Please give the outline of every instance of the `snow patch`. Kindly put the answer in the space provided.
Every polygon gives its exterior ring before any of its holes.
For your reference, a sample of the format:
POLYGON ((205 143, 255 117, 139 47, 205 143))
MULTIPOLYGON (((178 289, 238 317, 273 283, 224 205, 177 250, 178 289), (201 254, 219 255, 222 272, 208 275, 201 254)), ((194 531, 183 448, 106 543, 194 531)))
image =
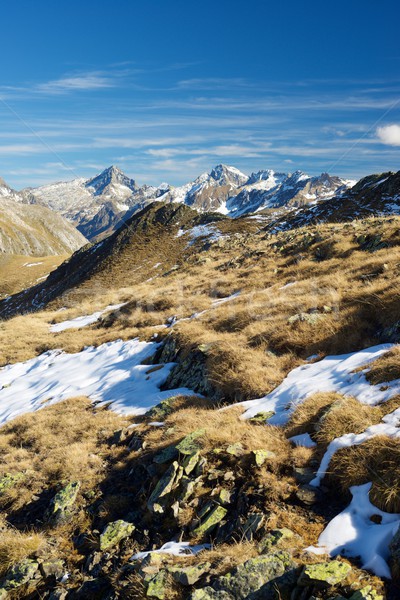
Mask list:
POLYGON ((64 331, 70 329, 81 328, 92 324, 96 322, 100 319, 102 315, 113 310, 118 310, 127 303, 121 303, 123 304, 110 305, 101 311, 98 311, 90 315, 86 315, 74 318, 74 319, 64 321, 59 323, 53 324, 49 327, 51 332, 56 333, 64 331))
POLYGON ((76 354, 68 354, 58 350, 50 351, 25 362, 9 365, 0 370, 0 425, 22 414, 35 411, 43 407, 72 397, 85 396, 99 403, 110 403, 112 409, 118 413, 127 415, 142 414, 163 400, 176 395, 192 395, 192 391, 185 388, 160 392, 160 387, 166 380, 175 363, 161 364, 159 370, 142 362, 154 354, 160 344, 143 342, 136 339, 127 341, 120 340, 103 344, 98 347, 88 347, 76 354))
POLYGON ((259 399, 239 403, 247 409, 242 418, 251 418, 259 412, 274 411, 274 415, 268 422, 274 425, 282 425, 286 423, 294 409, 309 396, 317 392, 335 392, 345 395, 352 396, 362 403, 372 406, 388 400, 400 392, 400 379, 388 383, 384 389, 382 385, 372 385, 367 381, 365 374, 368 370, 367 365, 375 360, 393 348, 394 344, 383 344, 350 354, 335 356, 328 356, 320 361, 303 365, 291 371, 280 385, 269 394, 259 399), (353 372, 360 367, 367 367, 361 371, 353 372))
POLYGON ((175 542, 171 541, 164 544, 161 548, 154 550, 140 552, 132 556, 131 560, 140 560, 152 553, 169 554, 177 556, 191 555, 195 555, 204 550, 211 548, 211 544, 203 544, 195 545, 191 546, 189 542, 175 542))
POLYGON ((361 557, 362 568, 374 572, 377 576, 390 578, 391 576, 387 561, 389 557, 389 544, 400 526, 400 515, 383 512, 372 504, 369 499, 369 492, 372 484, 368 483, 360 486, 354 486, 350 488, 353 498, 349 506, 332 520, 320 536, 316 547, 311 545, 307 550, 317 554, 329 554, 333 557, 339 555, 346 557, 361 557), (373 515, 381 516, 381 523, 376 523, 370 520, 373 515))
POLYGON ((288 438, 288 439, 297 446, 305 447, 308 448, 312 448, 316 446, 317 445, 311 438, 309 433, 304 433, 288 438))

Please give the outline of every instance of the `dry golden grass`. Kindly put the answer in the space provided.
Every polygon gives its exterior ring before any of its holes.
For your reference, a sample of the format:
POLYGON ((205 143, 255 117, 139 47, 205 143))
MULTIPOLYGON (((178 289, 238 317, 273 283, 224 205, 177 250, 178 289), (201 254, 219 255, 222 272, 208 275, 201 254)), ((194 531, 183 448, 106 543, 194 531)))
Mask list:
POLYGON ((55 256, 39 257, 24 256, 0 254, 0 270, 1 274, 0 283, 0 299, 9 295, 14 294, 35 284, 44 278, 64 261, 68 259, 69 255, 67 254, 55 256))
POLYGON ((340 450, 334 454, 331 461, 329 479, 334 482, 338 482, 341 488, 345 493, 351 485, 359 485, 372 481, 370 496, 372 503, 382 510, 396 513, 400 513, 400 440, 383 436, 377 436, 359 445, 340 450))
POLYGON ((45 549, 47 542, 45 538, 41 533, 35 532, 21 532, 15 529, 8 528, 0 530, 0 575, 3 576, 10 567, 23 559, 35 556, 45 549))
POLYGON ((298 404, 290 417, 286 430, 288 437, 305 433, 309 433, 313 436, 320 422, 320 419, 330 406, 336 402, 341 400, 342 396, 338 394, 329 392, 323 392, 314 394, 305 399, 302 403, 298 404))
POLYGON ((272 451, 276 456, 276 461, 280 464, 284 464, 288 459, 290 452, 290 445, 281 429, 277 427, 270 426, 258 427, 245 420, 241 420, 240 416, 242 412, 241 408, 231 408, 224 410, 189 408, 176 411, 167 417, 164 428, 158 428, 150 430, 146 437, 150 448, 163 443, 175 443, 185 436, 198 429, 204 429, 205 431, 198 441, 204 452, 211 452, 217 448, 224 448, 235 442, 241 442, 244 451, 248 453, 254 450, 262 449, 272 451))
POLYGON ((319 444, 325 447, 334 439, 348 433, 361 433, 370 426, 380 422, 382 417, 382 408, 364 405, 354 398, 349 396, 342 396, 336 393, 317 393, 309 397, 301 404, 297 406, 291 417, 286 429, 288 437, 302 433, 310 433, 313 439, 319 444))
POLYGON ((214 546, 212 549, 202 552, 200 556, 202 561, 211 563, 211 567, 214 573, 219 576, 225 574, 238 565, 258 555, 256 544, 250 541, 243 540, 245 541, 239 541, 232 544, 222 544, 214 546))
POLYGON ((16 510, 29 503, 31 497, 40 492, 43 487, 47 488, 77 480, 81 481, 83 489, 92 490, 104 475, 105 461, 110 452, 108 441, 115 431, 126 426, 127 420, 108 410, 95 410, 90 401, 84 398, 75 398, 18 417, 0 429, 0 455, 4 471, 2 475, 9 473, 13 474, 22 473, 23 477, 15 485, 7 488, 0 498, 0 505, 8 510, 16 510))
POLYGON ((326 523, 322 517, 315 516, 312 522, 310 519, 310 514, 305 511, 302 514, 296 507, 280 503, 276 505, 271 506, 271 511, 268 518, 267 527, 271 529, 285 527, 289 529, 299 536, 301 540, 299 544, 298 550, 304 549, 306 545, 314 544, 325 527, 326 523))
POLYGON ((352 397, 344 397, 334 403, 322 417, 319 425, 315 434, 315 438, 318 443, 326 446, 334 439, 348 433, 360 433, 366 430, 369 426, 379 423, 381 419, 381 411, 379 407, 373 407, 362 404, 352 397))
MULTIPOLYGON (((164 334, 159 327, 170 317, 186 318, 197 312, 207 311, 195 319, 180 322, 173 330, 183 350, 200 343, 213 343, 208 363, 209 379, 228 402, 264 395, 273 389, 291 369, 300 364, 302 359, 312 354, 339 354, 378 343, 377 332, 400 319, 398 296, 400 289, 398 264, 400 259, 399 219, 373 219, 341 225, 324 225, 283 233, 269 238, 255 232, 254 222, 249 235, 243 235, 238 243, 215 244, 206 252, 196 252, 196 247, 185 248, 186 240, 162 234, 153 257, 148 258, 148 234, 107 262, 104 268, 74 290, 67 292, 44 311, 33 315, 18 317, 0 324, 0 364, 25 360, 47 349, 60 347, 70 352, 77 352, 87 345, 138 336, 148 340, 153 333, 164 334), (56 335, 49 332, 49 322, 73 318, 121 302, 129 302, 118 314, 106 317, 98 324, 79 330, 70 330, 56 335), (388 242, 390 253, 385 249, 372 253, 361 250, 356 238, 363 232, 373 234, 378 231, 388 242), (214 299, 227 296, 240 290, 240 296, 220 306, 211 305, 214 299), (314 323, 305 320, 289 321, 296 314, 316 314, 318 320, 314 323), (320 260, 320 247, 329 245, 329 252, 320 260), (68 310, 58 314, 54 309, 65 305, 68 310), (175 263, 180 265, 176 271, 168 271, 175 263)), ((229 222, 220 225, 228 230, 239 225, 229 222)))

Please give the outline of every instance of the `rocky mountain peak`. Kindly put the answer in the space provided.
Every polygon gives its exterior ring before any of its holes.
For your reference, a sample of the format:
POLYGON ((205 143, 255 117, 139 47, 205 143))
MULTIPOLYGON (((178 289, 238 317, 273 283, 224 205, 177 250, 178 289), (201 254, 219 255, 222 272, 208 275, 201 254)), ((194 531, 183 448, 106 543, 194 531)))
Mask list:
POLYGON ((13 193, 15 193, 5 181, 0 176, 0 196, 6 196, 13 195, 13 193))
POLYGON ((128 177, 116 166, 112 165, 93 178, 87 181, 85 185, 88 188, 94 188, 95 192, 95 195, 100 195, 107 191, 108 186, 117 185, 123 186, 134 192, 137 189, 136 182, 128 177))
POLYGON ((248 177, 236 168, 228 165, 220 164, 215 166, 210 173, 210 177, 217 181, 221 185, 232 185, 236 187, 243 185, 248 181, 248 177))

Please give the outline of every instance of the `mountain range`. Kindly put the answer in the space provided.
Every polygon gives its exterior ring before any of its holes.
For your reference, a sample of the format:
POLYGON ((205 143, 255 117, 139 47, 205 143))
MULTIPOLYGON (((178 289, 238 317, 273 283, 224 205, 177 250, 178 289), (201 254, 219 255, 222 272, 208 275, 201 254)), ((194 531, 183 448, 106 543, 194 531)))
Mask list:
POLYGON ((311 223, 350 219, 370 215, 398 213, 400 209, 400 174, 391 172, 366 176, 357 183, 324 173, 313 178, 298 170, 292 174, 265 170, 246 175, 234 167, 220 164, 187 184, 177 187, 164 183, 159 186, 139 185, 114 165, 88 180, 82 178, 16 191, 0 179, 0 251, 7 254, 21 254, 41 256, 74 252, 89 241, 96 242, 116 231, 133 216, 154 202, 182 204, 194 209, 200 214, 214 212, 232 219, 251 215, 273 231, 302 226, 311 223))
POLYGON ((150 203, 156 201, 183 203, 201 212, 215 211, 232 217, 236 217, 255 212, 290 206, 299 206, 328 199, 344 192, 356 182, 325 174, 313 178, 298 170, 294 174, 278 173, 271 170, 262 170, 248 176, 234 167, 219 164, 208 173, 203 173, 194 180, 182 186, 175 187, 165 183, 157 187, 146 185, 139 186, 134 180, 126 176, 119 168, 112 166, 90 179, 77 178, 69 182, 61 182, 34 188, 27 188, 18 193, 10 189, 10 194, 13 199, 25 204, 41 204, 59 213, 73 223, 84 236, 91 240, 108 234, 117 228, 124 221, 150 203))

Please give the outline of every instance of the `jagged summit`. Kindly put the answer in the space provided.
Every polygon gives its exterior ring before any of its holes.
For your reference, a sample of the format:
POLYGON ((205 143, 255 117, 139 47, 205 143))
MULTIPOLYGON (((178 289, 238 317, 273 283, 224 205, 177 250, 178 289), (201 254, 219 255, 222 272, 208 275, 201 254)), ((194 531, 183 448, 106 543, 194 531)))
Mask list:
POLYGON ((94 195, 110 194, 114 193, 120 196, 129 195, 137 189, 136 182, 128 177, 116 166, 112 165, 85 183, 85 187, 95 189, 94 195))
POLYGON ((248 177, 235 167, 222 164, 218 164, 212 169, 210 173, 210 177, 217 181, 221 185, 233 185, 236 187, 243 185, 248 181, 248 177))

